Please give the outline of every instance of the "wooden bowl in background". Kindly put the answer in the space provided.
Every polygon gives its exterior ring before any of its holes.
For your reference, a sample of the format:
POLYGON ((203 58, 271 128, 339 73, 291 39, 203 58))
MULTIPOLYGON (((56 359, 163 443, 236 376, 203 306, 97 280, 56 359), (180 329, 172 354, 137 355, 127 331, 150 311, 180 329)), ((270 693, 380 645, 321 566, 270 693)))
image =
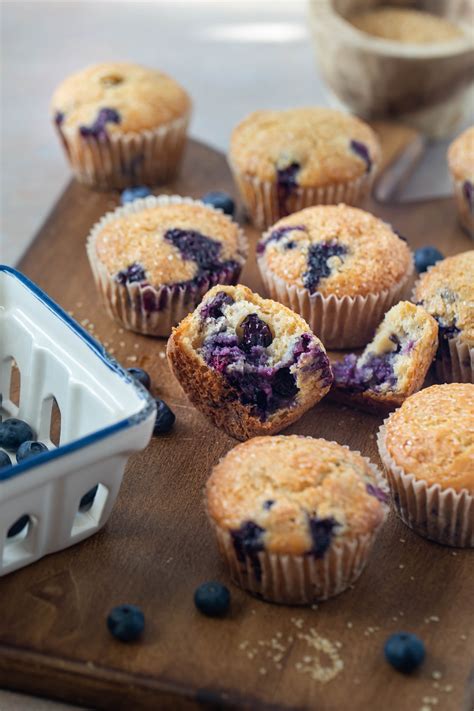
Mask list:
POLYGON ((386 3, 382 0, 310 0, 311 27, 316 51, 323 77, 336 96, 353 112, 367 119, 389 118, 404 121, 433 137, 445 136, 454 132, 465 114, 468 103, 473 101, 474 75, 474 30, 473 23, 474 5, 473 0, 394 0, 386 3), (463 31, 463 36, 446 42, 427 44, 409 44, 375 37, 358 30, 346 18, 355 12, 367 10, 383 4, 392 6, 413 7, 441 15, 458 25, 463 31))

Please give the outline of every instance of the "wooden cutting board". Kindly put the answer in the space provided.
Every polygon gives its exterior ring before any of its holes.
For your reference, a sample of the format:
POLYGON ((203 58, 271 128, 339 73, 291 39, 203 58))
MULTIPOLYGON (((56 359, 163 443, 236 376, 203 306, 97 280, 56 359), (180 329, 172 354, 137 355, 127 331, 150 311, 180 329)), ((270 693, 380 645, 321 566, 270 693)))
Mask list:
MULTIPOLYGON (((417 537, 391 514, 362 576, 353 589, 312 609, 277 606, 258 601, 231 585, 233 613, 223 621, 201 617, 193 607, 193 591, 199 583, 213 578, 228 582, 205 518, 202 489, 212 467, 237 442, 215 429, 189 405, 165 363, 165 342, 122 331, 102 310, 90 274, 83 243, 91 226, 106 211, 118 205, 118 195, 92 192, 73 182, 62 195, 19 267, 99 338, 124 366, 140 365, 151 373, 155 394, 164 398, 178 415, 173 433, 154 439, 145 452, 131 458, 116 506, 105 529, 82 544, 49 557, 0 580, 0 686, 105 709, 194 709, 198 708, 311 709, 318 711, 471 711, 474 696, 473 681, 467 681, 473 666, 474 552, 445 548, 417 537), (398 674, 383 660, 382 647, 387 636, 398 629, 415 632, 426 642, 427 660, 419 672, 408 678, 398 674), (146 630, 142 642, 124 645, 112 639, 104 625, 109 608, 124 602, 141 605, 146 615, 146 630)), ((372 202, 368 207, 406 236, 413 247, 435 243, 447 256, 473 246, 459 228, 451 199, 399 206, 372 202)), ((375 438, 381 419, 323 401, 287 432, 334 439, 378 461, 375 438)), ((223 155, 191 140, 181 177, 164 192, 199 196, 211 188, 235 192, 223 155)), ((411 157, 422 147, 418 136, 408 129, 379 125, 387 166, 406 149, 411 157)), ((263 290, 252 255, 241 280, 257 291, 263 290)), ((383 183, 385 195, 393 172, 387 171, 383 183)), ((253 246, 258 232, 246 226, 253 246)))

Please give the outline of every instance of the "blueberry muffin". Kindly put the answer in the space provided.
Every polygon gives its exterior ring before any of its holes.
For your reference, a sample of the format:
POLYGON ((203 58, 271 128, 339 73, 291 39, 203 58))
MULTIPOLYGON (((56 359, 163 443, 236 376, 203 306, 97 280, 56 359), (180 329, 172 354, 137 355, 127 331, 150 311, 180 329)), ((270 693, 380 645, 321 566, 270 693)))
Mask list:
POLYGON ((191 101, 185 90, 175 81, 160 71, 124 62, 110 62, 91 66, 66 78, 55 91, 51 106, 52 118, 76 178, 91 187, 103 189, 122 188, 134 185, 151 185, 167 181, 175 175, 182 157, 191 110, 191 101))
POLYGON ((439 345, 435 361, 437 377, 442 382, 474 382, 474 250, 457 255, 438 262, 420 277, 415 287, 413 300, 424 307, 436 320, 439 326, 439 345))
POLYGON ((436 320, 421 307, 406 301, 401 301, 387 312, 374 337, 360 356, 353 354, 346 355, 341 361, 332 363, 334 381, 331 393, 334 398, 345 403, 371 411, 390 411, 401 405, 403 401, 421 387, 435 355, 438 344, 438 326, 436 320))
POLYGON ((280 304, 262 298, 243 285, 233 287, 219 285, 208 292, 199 307, 174 330, 168 342, 168 358, 175 375, 192 403, 217 426, 235 438, 243 440, 256 435, 276 433, 297 420, 327 393, 332 383, 332 373, 324 346, 301 317, 280 304))
POLYGON ((369 193, 380 157, 380 147, 377 137, 369 126, 355 117, 327 108, 300 108, 281 111, 258 111, 251 114, 234 129, 230 146, 229 161, 244 204, 255 224, 261 228, 266 228, 281 218, 310 205, 344 202, 359 205, 369 193))
POLYGON ((386 515, 388 497, 385 482, 376 467, 358 453, 334 442, 294 435, 255 438, 232 449, 213 470, 207 484, 207 510, 221 553, 235 583, 245 589, 272 602, 291 604, 307 604, 339 594, 357 579, 365 566, 374 541, 386 515))
POLYGON ((134 201, 107 214, 92 229, 86 246, 96 284, 110 315, 128 329, 152 336, 168 336, 173 327, 199 303, 203 295, 216 283, 231 284, 237 281, 247 255, 247 242, 237 224, 220 210, 188 198, 161 195, 134 201))
POLYGON ((450 145, 448 153, 448 163, 454 187, 454 193, 460 220, 463 227, 470 236, 474 238, 474 126, 465 131, 450 145))
POLYGON ((378 443, 380 455, 385 468, 395 508, 405 524, 421 535, 437 542, 453 546, 474 547, 474 384, 454 383, 429 387, 409 397, 400 408, 390 415, 379 432, 378 443))
POLYGON ((305 209, 279 221, 265 234, 257 246, 257 261, 264 282, 270 296, 301 314, 328 348, 346 348, 363 346, 371 339, 385 312, 410 291, 413 268, 413 257, 405 241, 386 224, 366 211, 340 204, 336 206, 319 206, 305 209))

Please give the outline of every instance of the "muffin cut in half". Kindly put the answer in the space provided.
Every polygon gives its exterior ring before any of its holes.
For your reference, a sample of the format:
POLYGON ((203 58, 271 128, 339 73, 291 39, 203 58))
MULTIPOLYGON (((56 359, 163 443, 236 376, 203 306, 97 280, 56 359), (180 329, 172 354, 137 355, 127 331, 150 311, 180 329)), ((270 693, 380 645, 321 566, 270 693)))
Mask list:
POLYGON ((332 364, 334 380, 331 396, 340 401, 365 409, 379 411, 389 411, 401 405, 403 401, 421 387, 435 355, 438 344, 438 326, 434 318, 421 307, 403 300, 389 310, 378 328, 373 340, 366 347, 361 355, 351 354, 347 355, 341 360, 332 364))
POLYGON ((278 303, 264 299, 243 285, 231 286, 218 285, 208 292, 199 307, 174 329, 168 342, 167 355, 174 373, 191 402, 218 427, 237 439, 244 440, 256 435, 276 433, 297 420, 329 391, 333 377, 327 354, 323 345, 300 316, 278 303))
POLYGON ((341 593, 359 577, 367 561, 375 539, 388 511, 388 490, 382 475, 369 460, 341 445, 321 439, 294 436, 258 437, 234 447, 214 468, 207 484, 207 511, 223 558, 235 583, 250 592, 272 602, 291 604, 307 604, 341 593))

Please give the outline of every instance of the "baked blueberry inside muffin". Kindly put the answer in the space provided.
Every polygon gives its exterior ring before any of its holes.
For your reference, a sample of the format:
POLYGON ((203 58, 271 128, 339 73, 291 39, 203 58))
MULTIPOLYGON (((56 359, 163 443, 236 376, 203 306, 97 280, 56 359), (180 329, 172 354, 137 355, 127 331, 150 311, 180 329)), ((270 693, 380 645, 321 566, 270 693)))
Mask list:
POLYGON ((174 330, 168 344, 168 355, 175 374, 191 400, 218 426, 240 439, 262 432, 275 432, 294 421, 326 394, 332 382, 332 374, 324 347, 301 318, 281 305, 261 298, 243 286, 227 287, 218 285, 208 293, 199 307, 174 330))

